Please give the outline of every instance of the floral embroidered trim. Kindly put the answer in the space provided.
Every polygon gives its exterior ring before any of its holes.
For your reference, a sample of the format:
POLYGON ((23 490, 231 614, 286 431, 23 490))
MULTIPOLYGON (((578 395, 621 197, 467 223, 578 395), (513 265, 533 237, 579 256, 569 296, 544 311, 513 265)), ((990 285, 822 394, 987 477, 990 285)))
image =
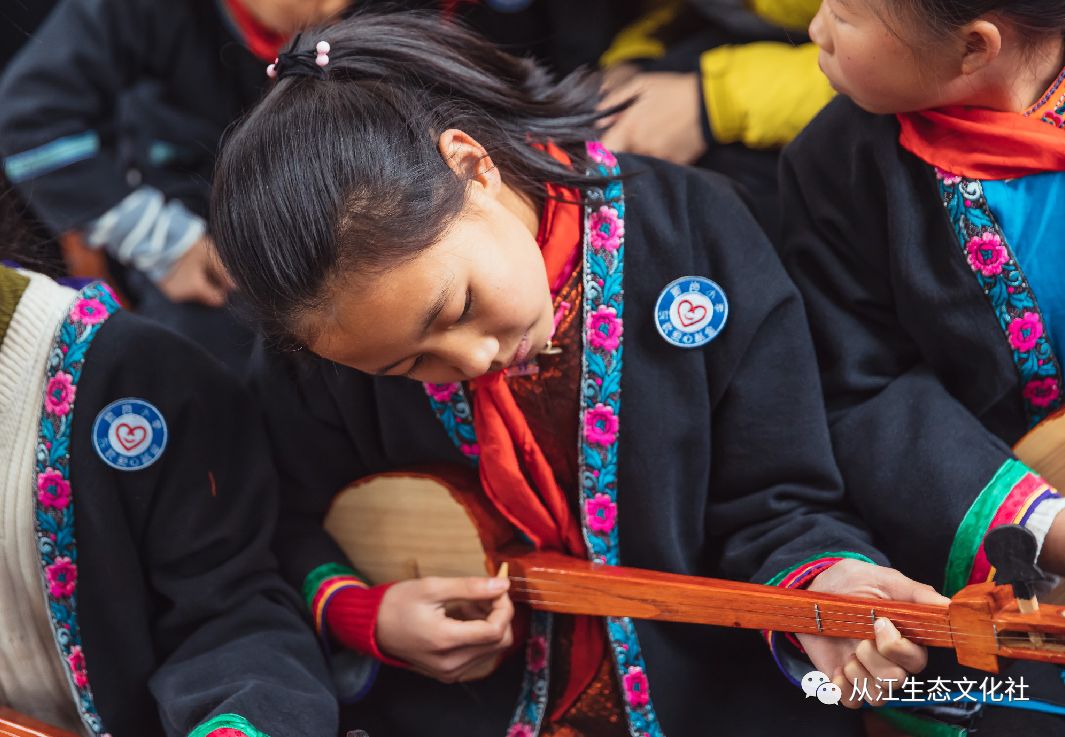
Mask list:
POLYGON ((423 383, 435 414, 441 422, 455 446, 473 463, 477 463, 480 451, 474 428, 471 406, 460 383, 442 384, 423 383))
POLYGON ((38 555, 45 592, 46 606, 59 655, 67 667, 67 676, 80 718, 93 735, 108 735, 96 707, 86 668, 77 613, 77 552, 72 484, 70 480, 70 453, 75 399, 87 352, 100 327, 120 306, 106 285, 94 283, 79 292, 53 343, 46 370, 46 390, 38 433, 34 479, 35 525, 38 555))
POLYGON ((990 581, 992 570, 983 548, 983 539, 992 528, 1007 524, 1024 524, 1038 505, 1044 501, 1059 496, 1049 484, 1020 461, 1008 459, 973 503, 960 524, 951 547, 944 584, 944 594, 951 596, 966 585, 990 581))
MULTIPOLYGON (((624 203, 622 183, 616 179, 603 190, 591 187, 586 194, 583 269, 585 336, 582 358, 579 465, 582 529, 590 560, 615 565, 619 562, 617 522, 617 478, 623 323, 624 203)), ((607 632, 624 698, 630 733, 639 737, 661 737, 662 733, 651 699, 645 665, 634 624, 628 618, 607 618, 607 632)), ((534 737, 539 734, 546 709, 552 620, 545 612, 532 612, 522 691, 507 737, 534 737)), ((470 407, 460 384, 424 385, 432 407, 456 446, 475 464, 479 454, 470 407)), ((598 142, 588 142, 587 152, 605 178, 620 175, 616 157, 598 142)))
MULTIPOLYGON (((767 585, 790 589, 805 588, 815 577, 843 559, 852 559, 875 564, 873 560, 864 555, 847 551, 837 551, 817 554, 779 572, 767 582, 767 585)), ((762 634, 766 640, 777 666, 794 685, 800 685, 800 679, 809 669, 809 663, 803 661, 800 667, 787 667, 781 646, 780 638, 784 637, 801 651, 801 646, 791 633, 782 633, 763 629, 762 634)))
POLYGON ((270 737, 265 733, 259 730, 246 719, 238 714, 229 713, 215 716, 203 723, 190 732, 188 737, 270 737))
POLYGON ((1018 373, 1029 427, 1033 427, 1060 407, 1064 398, 1061 366, 1052 349, 1035 296, 986 200, 981 182, 935 169, 941 197, 964 255, 993 309, 1009 344, 1018 373))

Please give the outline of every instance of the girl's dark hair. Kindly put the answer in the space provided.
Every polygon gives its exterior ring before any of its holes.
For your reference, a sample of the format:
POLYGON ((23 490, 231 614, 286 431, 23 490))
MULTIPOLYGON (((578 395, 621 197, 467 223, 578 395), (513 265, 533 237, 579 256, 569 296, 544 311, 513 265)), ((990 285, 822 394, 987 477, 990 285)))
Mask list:
POLYGON ((599 111, 599 76, 581 71, 555 82, 537 62, 507 54, 467 28, 429 12, 359 12, 336 25, 298 37, 289 52, 308 52, 322 39, 331 45, 325 75, 283 76, 259 104, 227 137, 217 165, 212 197, 211 228, 221 258, 247 301, 252 317, 267 334, 289 339, 302 312, 321 306, 336 274, 382 272, 436 243, 465 205, 466 185, 445 163, 438 150, 438 135, 451 127, 465 131, 484 147, 508 185, 535 202, 542 201, 546 181, 574 187, 603 183, 601 179, 584 173, 589 165, 583 142, 597 137, 603 118, 617 110, 599 111), (573 158, 572 170, 530 144, 551 140, 573 158))
POLYGON ((893 4, 897 2, 899 7, 914 13, 924 21, 928 21, 930 30, 938 34, 952 32, 977 19, 987 15, 999 15, 1013 23, 1029 38, 1065 34, 1065 3, 1061 0, 888 0, 893 4))

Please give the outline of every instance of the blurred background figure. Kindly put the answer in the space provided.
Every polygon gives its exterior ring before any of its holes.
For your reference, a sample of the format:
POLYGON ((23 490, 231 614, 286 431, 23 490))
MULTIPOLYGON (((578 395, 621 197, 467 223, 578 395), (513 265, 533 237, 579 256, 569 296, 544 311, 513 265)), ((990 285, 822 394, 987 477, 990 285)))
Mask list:
POLYGON ((619 33, 601 60, 609 93, 602 104, 610 106, 636 95, 636 104, 621 114, 603 140, 608 147, 657 157, 684 164, 694 164, 726 173, 744 184, 752 196, 752 203, 766 226, 775 229, 777 151, 793 139, 835 94, 818 65, 818 51, 806 35, 806 28, 819 9, 820 0, 652 0, 646 13, 619 33))
MULTIPOLYGON (((108 279, 138 311, 199 342, 231 368, 241 371, 251 343, 251 335, 226 307, 230 282, 214 258, 205 211, 215 153, 224 130, 260 97, 267 82, 263 69, 298 30, 343 16, 352 0, 63 0, 46 2, 1 10, 0 147, 4 173, 27 205, 25 215, 41 241, 56 237, 67 276, 108 279)), ((459 17, 509 50, 537 57, 557 74, 596 63, 618 32, 644 10, 641 0, 410 0, 388 5, 439 10, 443 17, 459 17)))
POLYGON ((266 81, 263 69, 296 30, 340 15, 349 0, 186 0, 166 3, 155 0, 61 0, 5 68, 0 84, 0 148, 4 173, 46 228, 60 239, 68 269, 76 276, 111 276, 140 312, 198 341, 231 368, 241 368, 250 346, 250 334, 224 309, 230 283, 214 260, 205 219, 214 154, 225 127, 258 99, 266 81))

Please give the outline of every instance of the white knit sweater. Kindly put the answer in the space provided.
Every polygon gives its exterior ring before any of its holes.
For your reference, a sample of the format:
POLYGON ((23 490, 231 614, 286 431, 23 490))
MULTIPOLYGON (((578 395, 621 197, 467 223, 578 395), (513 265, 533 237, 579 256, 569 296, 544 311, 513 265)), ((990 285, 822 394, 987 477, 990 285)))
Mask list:
POLYGON ((84 734, 46 612, 42 575, 36 550, 34 526, 34 470, 35 448, 44 393, 47 358, 59 328, 77 293, 42 276, 26 273, 31 281, 20 300, 0 347, 0 703, 46 722, 84 734))

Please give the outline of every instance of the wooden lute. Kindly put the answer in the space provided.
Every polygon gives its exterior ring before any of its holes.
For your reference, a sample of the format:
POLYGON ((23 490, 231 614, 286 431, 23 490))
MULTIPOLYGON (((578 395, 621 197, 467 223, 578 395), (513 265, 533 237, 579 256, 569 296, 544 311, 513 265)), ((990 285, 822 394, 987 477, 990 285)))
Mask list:
POLYGON ((613 616, 814 634, 844 638, 875 639, 873 624, 877 617, 889 617, 906 638, 926 646, 952 648, 961 664, 997 674, 1001 657, 1065 664, 1065 607, 1044 605, 1031 613, 1022 613, 1011 585, 982 584, 962 589, 946 607, 782 589, 754 584, 621 567, 609 567, 555 553, 535 552, 515 544, 510 528, 487 509, 472 473, 459 469, 430 469, 418 472, 386 473, 359 480, 336 496, 324 526, 363 574, 376 583, 426 576, 492 576, 503 562, 508 562, 512 599, 540 610, 577 615, 613 616))

